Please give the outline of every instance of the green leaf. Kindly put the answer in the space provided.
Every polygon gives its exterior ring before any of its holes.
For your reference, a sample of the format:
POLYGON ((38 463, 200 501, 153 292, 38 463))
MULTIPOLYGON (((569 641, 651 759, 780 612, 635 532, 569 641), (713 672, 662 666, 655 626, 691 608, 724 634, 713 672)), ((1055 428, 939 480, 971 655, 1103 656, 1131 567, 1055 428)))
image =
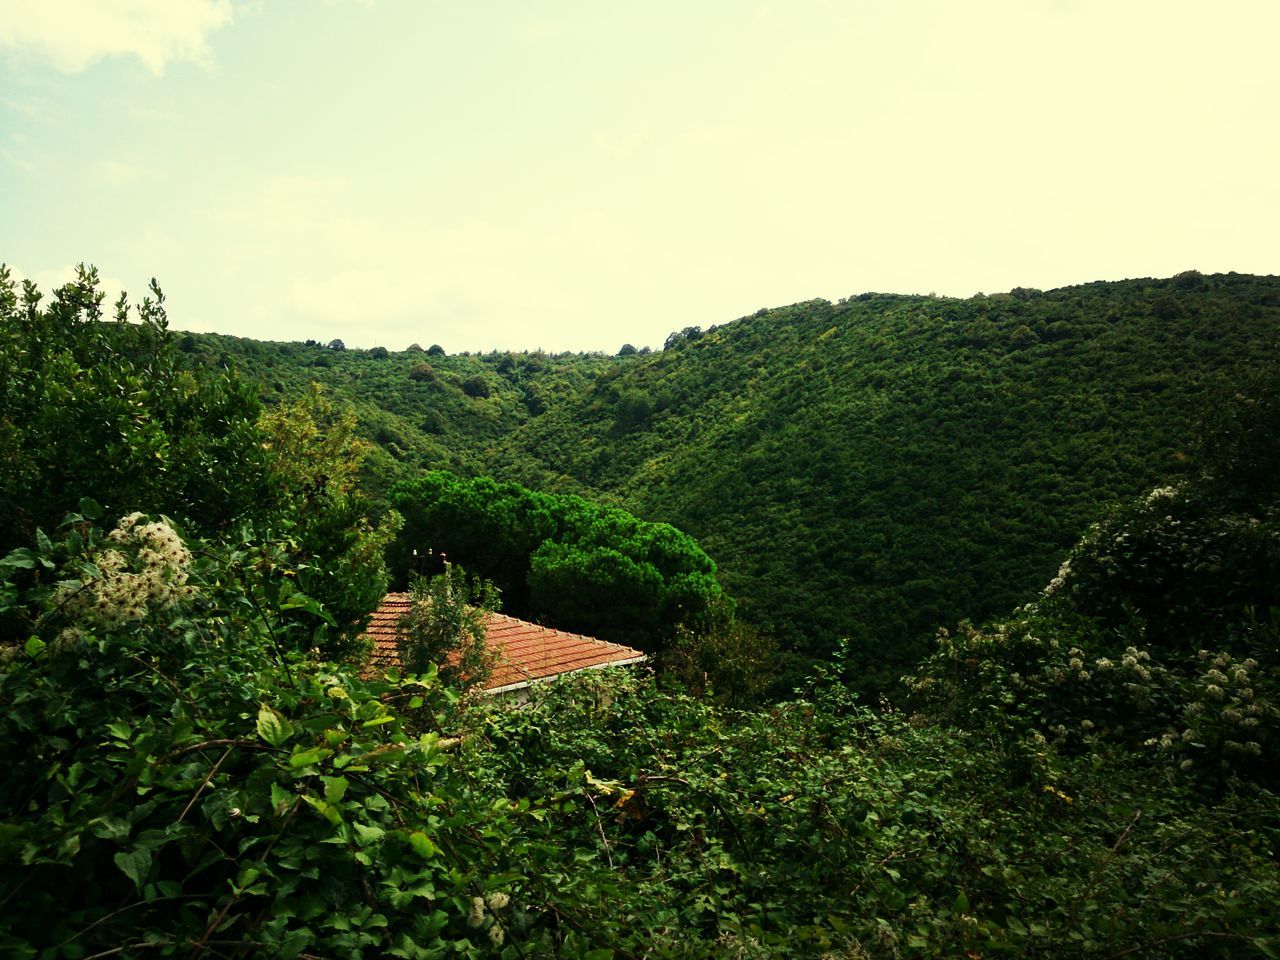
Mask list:
POLYGON ((31 657, 37 657, 46 647, 45 642, 38 637, 32 636, 26 643, 24 647, 25 653, 31 657))
POLYGON ((960 891, 955 899, 952 909, 953 914, 963 914, 969 912, 970 904, 968 898, 964 891, 960 891))
POLYGON ((151 852, 146 849, 136 849, 129 851, 123 851, 114 855, 113 859, 118 868, 128 877, 132 880, 136 888, 140 891, 151 866, 151 852))
POLYGON ((340 813, 333 805, 322 799, 307 794, 303 794, 302 799, 307 803, 327 820, 335 826, 340 823, 342 819, 340 813))
POLYGON ((132 729, 129 724, 119 721, 114 721, 106 725, 106 729, 116 738, 123 741, 128 742, 132 735, 132 729))
POLYGON ((79 506, 79 512, 86 520, 96 521, 101 519, 103 515, 103 509, 102 505, 92 498, 86 497, 80 499, 79 506))
POLYGON ((332 803, 336 803, 342 800, 347 790, 349 783, 345 777, 338 776, 336 777, 322 777, 321 779, 324 784, 324 795, 326 800, 332 803))
POLYGON ((323 747, 314 747, 307 749, 297 747, 290 758, 290 766, 296 769, 308 766, 317 763, 334 752, 323 747))
POLYGON ((278 814, 282 814, 293 800, 295 795, 278 784, 273 782, 271 785, 271 800, 274 811, 278 814))
POLYGON ((435 859, 441 851, 427 835, 419 831, 414 831, 409 836, 409 842, 413 850, 424 859, 435 859))
POLYGON ((273 747, 280 747, 294 735, 294 729, 291 723, 280 713, 263 702, 257 718, 257 731, 263 740, 273 747))
POLYGON ((362 846, 379 841, 385 836, 385 831, 380 827, 372 825, 368 825, 357 822, 352 824, 362 846))

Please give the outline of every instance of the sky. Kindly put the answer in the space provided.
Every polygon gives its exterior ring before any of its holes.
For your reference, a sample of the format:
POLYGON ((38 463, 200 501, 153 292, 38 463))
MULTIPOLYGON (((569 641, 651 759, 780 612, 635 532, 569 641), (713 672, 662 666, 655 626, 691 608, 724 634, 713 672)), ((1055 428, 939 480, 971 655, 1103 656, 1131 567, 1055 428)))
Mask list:
POLYGON ((357 347, 442 344, 447 350, 616 350, 624 343, 659 347, 671 330, 726 322, 764 307, 873 291, 961 295, 1183 272, 1280 273, 1280 5, 1268 0, 851 0, 591 2, 452 0, 0 0, 0 260, 46 289, 68 279, 76 262, 95 263, 110 289, 126 288, 136 300, 154 275, 166 292, 172 327, 275 340, 338 339, 357 347))

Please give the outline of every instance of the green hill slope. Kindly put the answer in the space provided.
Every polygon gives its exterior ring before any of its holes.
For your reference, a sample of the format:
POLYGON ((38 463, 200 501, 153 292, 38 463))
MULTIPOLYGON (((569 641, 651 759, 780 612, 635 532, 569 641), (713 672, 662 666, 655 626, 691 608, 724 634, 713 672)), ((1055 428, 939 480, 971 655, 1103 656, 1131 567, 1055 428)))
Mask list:
POLYGON ((670 522, 693 534, 720 565, 723 580, 748 617, 775 630, 794 649, 822 656, 844 635, 873 662, 904 663, 940 625, 1009 611, 1047 581, 1073 537, 1111 501, 1130 496, 1179 469, 1179 457, 1204 406, 1270 354, 1280 332, 1280 279, 1190 274, 1171 280, 1097 284, 1043 293, 1033 291, 964 300, 867 295, 837 304, 816 301, 758 314, 700 335, 674 336, 663 354, 599 377, 580 398, 526 424, 488 460, 495 473, 536 485, 611 493, 639 515, 670 522))
POLYGON ((291 392, 313 375, 356 402, 364 427, 383 450, 374 467, 386 478, 437 465, 616 503, 647 519, 668 521, 694 535, 720 566, 722 580, 746 617, 776 632, 788 648, 823 657, 845 636, 878 682, 915 657, 937 626, 1006 612, 1045 584, 1080 530, 1113 503, 1179 471, 1181 455, 1202 412, 1272 353, 1280 332, 1280 278, 1187 273, 1168 280, 1140 280, 958 299, 867 294, 834 304, 819 300, 767 311, 703 332, 693 329, 672 335, 665 350, 649 356, 378 356, 289 345, 252 358, 252 342, 221 343, 263 382, 266 397, 291 392), (429 360, 434 377, 410 381, 412 368, 429 360), (326 363, 302 367, 285 350, 326 363))

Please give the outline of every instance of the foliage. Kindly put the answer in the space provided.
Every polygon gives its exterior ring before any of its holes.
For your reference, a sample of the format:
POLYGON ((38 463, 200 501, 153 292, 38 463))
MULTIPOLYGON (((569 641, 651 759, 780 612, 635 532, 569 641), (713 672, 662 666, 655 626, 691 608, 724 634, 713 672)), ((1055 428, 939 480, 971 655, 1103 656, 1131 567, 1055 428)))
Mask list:
POLYGON ((492 584, 479 578, 471 578, 459 564, 448 564, 443 573, 430 578, 415 577, 411 584, 411 609, 397 625, 397 640, 401 662, 409 675, 435 674, 448 686, 461 688, 482 688, 491 676, 496 662, 496 652, 487 648, 487 615, 499 605, 499 594, 492 584))
POLYGON ((659 660, 664 677, 680 682, 694 696, 711 698, 719 704, 742 708, 758 706, 777 685, 780 657, 776 642, 757 628, 738 619, 730 611, 720 610, 708 616, 696 629, 681 625, 671 646, 659 660))
POLYGON ((433 549, 469 566, 493 581, 501 589, 508 613, 546 618, 562 627, 653 650, 669 640, 679 624, 698 624, 723 598, 713 563, 691 538, 665 524, 646 523, 621 510, 592 504, 580 498, 537 493, 517 485, 484 478, 466 480, 438 470, 394 486, 390 500, 406 520, 392 561, 403 571, 413 550, 433 549))
POLYGON ((1260 396, 1249 384, 1277 342, 1280 279, 1226 274, 1090 284, 1049 291, 1026 289, 965 299, 864 294, 834 303, 817 300, 769 310, 709 329, 685 328, 662 353, 623 356, 518 354, 431 356, 438 381, 409 380, 420 353, 373 361, 364 350, 331 355, 329 368, 312 368, 316 349, 200 335, 193 359, 212 364, 228 356, 257 379, 268 401, 299 394, 313 375, 358 409, 360 430, 377 445, 365 468, 366 490, 376 498, 421 468, 491 476, 544 492, 578 494, 687 531, 717 561, 723 586, 740 601, 742 617, 774 635, 795 664, 831 655, 839 638, 848 638, 862 667, 855 682, 866 691, 885 689, 925 651, 937 627, 1000 616, 1033 598, 1079 535, 1107 506, 1198 469, 1188 442, 1195 423, 1237 392, 1260 396), (488 401, 472 401, 460 386, 477 375, 492 387, 488 401))
POLYGON ((324 656, 339 659, 358 657, 364 652, 359 639, 369 616, 386 593, 389 581, 384 555, 401 522, 393 511, 376 523, 371 521, 372 505, 355 488, 357 473, 370 445, 356 436, 356 415, 349 409, 341 409, 328 400, 319 384, 313 384, 307 393, 262 415, 259 424, 278 489, 278 528, 290 536, 295 546, 292 558, 300 588, 324 605, 334 628, 315 637, 324 656))
POLYGON ((473 761, 482 776, 514 794, 557 792, 563 803, 527 830, 573 855, 527 861, 526 885, 550 901, 573 905, 574 950, 611 949, 614 956, 747 957, 830 956, 867 957, 1114 957, 1128 953, 1173 957, 1261 956, 1275 946, 1271 917, 1280 874, 1271 855, 1280 827, 1275 796, 1261 791, 1209 802, 1121 751, 1055 755, 1056 782, 1008 779, 1009 752, 987 736, 862 707, 841 687, 820 679, 802 699, 752 714, 730 714, 638 679, 583 675, 544 689, 529 707, 494 712, 473 761))
POLYGON ((1230 452, 1219 459, 1202 455, 1196 475, 1178 487, 1159 487, 1091 527, 1043 593, 1018 616, 982 631, 966 627, 954 638, 942 631, 938 650, 911 681, 914 690, 952 722, 985 727, 1028 744, 1032 756, 1048 738, 1080 750, 1094 749, 1100 737, 1152 751, 1188 775, 1209 780, 1276 782, 1280 742, 1280 534, 1276 482, 1259 483, 1255 464, 1271 461, 1280 438, 1265 431, 1239 431, 1235 426, 1275 400, 1270 396, 1240 399, 1238 416, 1225 415, 1227 439, 1205 438, 1204 449, 1230 452))
POLYGON ((488 453, 483 471, 539 489, 565 490, 617 503, 645 518, 669 522, 692 535, 717 561, 725 588, 739 600, 743 617, 776 636, 784 649, 825 658, 845 636, 863 667, 856 682, 865 690, 885 689, 921 655, 937 627, 1002 615, 1033 598, 1080 533, 1105 507, 1195 470, 1188 442, 1195 423, 1248 383, 1272 352, 1280 329, 1280 279, 1229 274, 1185 280, 1142 280, 960 299, 869 294, 834 303, 812 301, 756 314, 709 330, 674 333, 663 353, 622 362, 523 425, 488 453), (1179 303, 1178 316, 1159 316, 1155 302, 1165 296, 1179 303), (647 399, 653 413, 642 419, 637 399, 647 399))
POLYGON ((276 651, 307 645, 287 635, 303 628, 282 613, 309 602, 281 572, 288 556, 280 544, 244 536, 223 549, 195 543, 171 564, 146 554, 159 526, 168 545, 181 544, 164 521, 133 520, 106 537, 77 516, 63 538, 5 560, 6 606, 26 622, 29 640, 4 646, 6 666, 0 677, 0 756, 8 773, 0 785, 0 952, 9 957, 83 957, 92 954, 215 956, 436 956, 445 950, 476 956, 502 941, 501 926, 479 929, 467 921, 474 897, 505 897, 521 847, 512 830, 522 814, 507 808, 495 814, 490 801, 449 758, 449 739, 409 730, 393 705, 444 704, 433 677, 364 683, 353 672, 276 651), (65 597, 111 597, 113 579, 124 575, 108 557, 129 550, 141 576, 160 568, 159 580, 177 587, 176 567, 189 574, 180 596, 150 596, 124 618, 96 602, 72 609, 65 597), (10 575, 29 566, 41 577, 22 589, 10 575))
POLYGON ((138 509, 156 510, 191 521, 210 532, 273 503, 264 454, 254 422, 259 408, 253 389, 225 370, 189 372, 181 369, 167 325, 163 294, 153 280, 150 294, 136 309, 137 322, 129 322, 130 307, 122 294, 113 321, 104 320, 97 270, 80 265, 76 280, 56 290, 47 307, 34 284, 26 280, 19 295, 8 269, 0 265, 0 550, 31 544, 37 527, 52 528, 88 489, 116 516, 138 509))

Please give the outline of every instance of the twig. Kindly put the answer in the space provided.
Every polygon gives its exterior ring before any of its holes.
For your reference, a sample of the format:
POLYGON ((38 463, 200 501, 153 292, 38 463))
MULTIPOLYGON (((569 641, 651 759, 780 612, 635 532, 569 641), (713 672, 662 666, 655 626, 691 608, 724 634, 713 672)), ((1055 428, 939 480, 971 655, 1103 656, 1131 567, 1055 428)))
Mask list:
POLYGON ((177 819, 177 824, 182 822, 201 794, 219 770, 222 764, 235 748, 234 744, 229 747, 212 767, 177 819))
POLYGON ((609 844, 606 837, 596 803, 589 792, 584 791, 584 795, 592 807, 595 816, 597 829, 601 839, 606 855, 609 867, 613 870, 614 866, 611 854, 609 844))

